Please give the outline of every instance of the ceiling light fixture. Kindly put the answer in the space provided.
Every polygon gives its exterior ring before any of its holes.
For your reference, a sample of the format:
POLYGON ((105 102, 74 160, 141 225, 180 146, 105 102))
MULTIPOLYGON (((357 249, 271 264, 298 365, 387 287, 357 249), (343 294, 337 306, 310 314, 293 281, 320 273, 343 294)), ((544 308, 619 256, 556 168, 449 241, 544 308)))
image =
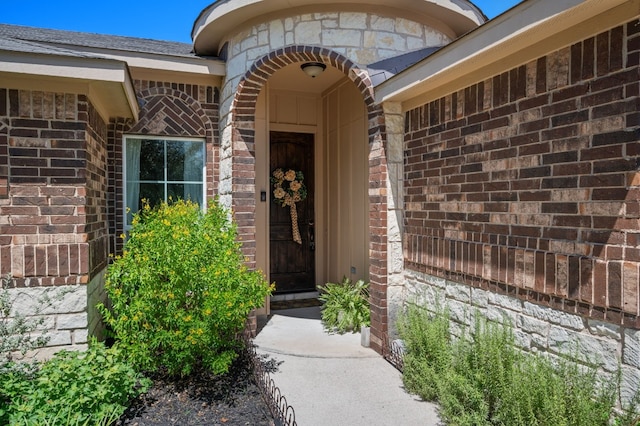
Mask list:
POLYGON ((318 62, 308 62, 301 65, 301 69, 309 76, 313 78, 317 77, 319 75, 326 69, 326 65, 322 63, 318 62))

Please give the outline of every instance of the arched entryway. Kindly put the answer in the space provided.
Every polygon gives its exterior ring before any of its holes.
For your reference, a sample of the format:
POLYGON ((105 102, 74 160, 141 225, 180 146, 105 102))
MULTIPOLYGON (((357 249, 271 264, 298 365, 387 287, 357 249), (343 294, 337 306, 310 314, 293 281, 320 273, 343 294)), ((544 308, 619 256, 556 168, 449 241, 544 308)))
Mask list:
MULTIPOLYGON (((366 71, 359 69, 353 62, 334 51, 318 47, 302 46, 289 46, 271 52, 256 61, 240 82, 231 107, 231 133, 232 147, 231 176, 232 204, 247 259, 252 266, 259 266, 261 253, 265 250, 264 229, 267 225, 259 222, 263 216, 264 198, 269 199, 269 194, 260 194, 266 189, 257 187, 258 181, 265 179, 271 171, 262 158, 266 153, 266 139, 270 138, 266 133, 271 119, 261 112, 269 109, 270 98, 264 94, 271 77, 284 68, 311 61, 321 62, 347 77, 351 89, 355 88, 360 95, 364 110, 363 114, 365 121, 362 142, 368 146, 362 151, 366 180, 360 184, 365 186, 368 207, 359 219, 367 225, 363 241, 368 245, 367 275, 371 285, 372 347, 382 350, 383 337, 387 331, 386 288, 387 282, 387 189, 386 137, 383 112, 374 102, 371 82, 366 71)), ((315 131, 313 141, 326 149, 327 131, 315 131)), ((323 164, 321 172, 326 173, 330 168, 323 164)), ((324 188, 322 193, 326 200, 328 188, 324 188)), ((335 240, 325 244, 340 244, 335 240)), ((323 112, 323 121, 328 119, 323 112)), ((301 133, 307 133, 301 126, 301 133)), ((328 245, 322 250, 330 250, 328 245)), ((323 216, 321 220, 328 220, 323 216)))

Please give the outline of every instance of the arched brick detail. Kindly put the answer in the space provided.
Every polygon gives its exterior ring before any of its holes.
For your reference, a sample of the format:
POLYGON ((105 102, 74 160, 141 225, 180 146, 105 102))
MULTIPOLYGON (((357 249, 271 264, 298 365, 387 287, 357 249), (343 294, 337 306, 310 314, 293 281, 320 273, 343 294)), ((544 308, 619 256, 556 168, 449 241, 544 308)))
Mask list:
POLYGON ((131 133, 176 136, 188 136, 203 137, 209 142, 214 142, 214 135, 213 126, 209 117, 199 102, 185 92, 165 87, 153 87, 140 92, 139 97, 141 108, 139 120, 130 131, 131 133))
MULTIPOLYGON (((141 106, 138 122, 125 133, 164 136, 177 136, 205 138, 206 144, 206 159, 207 180, 206 198, 211 199, 218 193, 219 160, 219 135, 218 128, 219 108, 219 93, 218 88, 179 84, 176 89, 172 83, 151 82, 156 85, 138 91, 138 100, 141 106)), ((150 82, 144 82, 148 86, 150 82)))
POLYGON ((257 60, 241 79, 231 106, 233 158, 232 167, 233 208, 245 254, 249 260, 249 266, 255 266, 255 111, 258 95, 270 76, 283 67, 294 63, 310 61, 322 62, 343 72, 354 83, 361 93, 368 112, 369 128, 369 189, 370 205, 369 220, 370 242, 370 257, 371 345, 376 350, 382 353, 384 337, 388 332, 387 313, 387 174, 386 146, 387 142, 383 109, 375 103, 372 83, 367 72, 357 67, 353 61, 330 49, 314 46, 295 45, 277 49, 257 60))

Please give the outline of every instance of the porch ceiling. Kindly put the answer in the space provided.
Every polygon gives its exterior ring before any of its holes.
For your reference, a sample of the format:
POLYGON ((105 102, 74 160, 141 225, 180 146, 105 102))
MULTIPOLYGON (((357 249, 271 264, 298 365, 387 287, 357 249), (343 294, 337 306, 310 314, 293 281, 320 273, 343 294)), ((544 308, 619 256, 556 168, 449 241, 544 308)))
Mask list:
POLYGON ((312 78, 305 74, 300 68, 301 63, 296 63, 287 66, 277 71, 269 79, 269 88, 277 90, 285 90, 319 94, 328 89, 342 79, 346 77, 344 73, 330 66, 321 74, 317 78, 312 78))

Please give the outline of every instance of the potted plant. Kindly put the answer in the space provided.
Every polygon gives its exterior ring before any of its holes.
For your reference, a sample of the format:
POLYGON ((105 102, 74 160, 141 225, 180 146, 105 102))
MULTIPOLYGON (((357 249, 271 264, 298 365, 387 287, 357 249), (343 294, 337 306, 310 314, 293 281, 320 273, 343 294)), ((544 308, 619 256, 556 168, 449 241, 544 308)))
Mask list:
POLYGON ((364 327, 368 328, 370 324, 369 284, 362 280, 359 280, 354 282, 345 277, 341 283, 328 283, 323 286, 317 286, 320 292, 319 299, 323 304, 322 309, 322 321, 325 328, 330 331, 342 334, 346 332, 354 332, 364 327))

